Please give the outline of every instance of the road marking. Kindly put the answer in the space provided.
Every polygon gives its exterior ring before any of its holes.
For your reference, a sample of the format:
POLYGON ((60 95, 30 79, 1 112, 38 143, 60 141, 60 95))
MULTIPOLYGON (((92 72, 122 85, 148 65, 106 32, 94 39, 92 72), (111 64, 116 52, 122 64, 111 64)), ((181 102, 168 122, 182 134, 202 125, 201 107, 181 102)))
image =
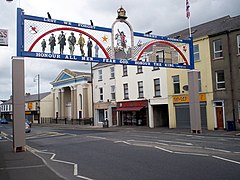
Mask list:
POLYGON ((149 143, 161 145, 167 146, 168 144, 156 142, 151 141, 147 141, 133 140, 127 140, 127 142, 136 142, 149 143))
POLYGON ((114 143, 123 143, 129 145, 130 145, 132 144, 125 141, 114 141, 114 143))
MULTIPOLYGON (((73 167, 73 174, 74 176, 82 178, 87 180, 91 180, 93 179, 84 176, 78 175, 78 165, 75 163, 61 160, 55 159, 54 159, 56 155, 55 153, 43 151, 38 150, 33 148, 29 146, 26 147, 34 154, 41 158, 48 167, 59 176, 62 177, 59 173, 52 168, 48 166, 46 161, 40 156, 36 154, 36 152, 46 154, 52 155, 50 159, 52 161, 65 164, 72 165, 73 167)), ((66 179, 65 177, 64 179, 66 179)))
POLYGON ((75 177, 77 177, 87 180, 94 180, 83 176, 78 175, 75 177))
POLYGON ((210 148, 205 147, 204 149, 216 151, 228 153, 232 152, 231 151, 225 150, 220 149, 210 148))
POLYGON ((33 166, 26 166, 16 167, 12 167, 0 168, 0 170, 9 170, 22 169, 35 168, 44 167, 47 165, 35 165, 33 166))
POLYGON ((194 153, 180 152, 174 152, 172 153, 184 155, 189 155, 200 156, 209 157, 209 155, 205 154, 194 153))
POLYGON ((173 153, 173 151, 169 150, 156 146, 154 146, 155 148, 169 153, 173 153))
POLYGON ((93 138, 106 140, 108 138, 96 136, 86 136, 92 138, 93 138))
POLYGON ((181 144, 191 146, 194 144, 186 142, 170 141, 162 140, 158 140, 159 142, 163 142, 172 143, 181 144))
POLYGON ((240 162, 228 159, 217 156, 211 156, 214 158, 226 161, 237 164, 239 164, 240 166, 240 162))

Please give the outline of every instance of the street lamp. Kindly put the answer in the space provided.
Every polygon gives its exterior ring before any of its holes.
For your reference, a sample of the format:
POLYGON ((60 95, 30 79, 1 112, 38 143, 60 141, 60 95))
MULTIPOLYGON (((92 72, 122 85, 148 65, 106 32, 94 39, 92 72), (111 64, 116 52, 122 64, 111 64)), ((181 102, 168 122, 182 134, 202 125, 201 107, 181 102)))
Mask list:
POLYGON ((38 118, 38 124, 40 124, 40 74, 36 75, 34 78, 34 82, 38 81, 38 87, 37 85, 38 93, 38 101, 36 109, 37 110, 38 118))
MULTIPOLYGON (((91 61, 90 63, 90 79, 89 83, 91 83, 91 88, 92 98, 91 96, 92 100, 92 124, 94 127, 94 102, 93 87, 93 65, 91 61)), ((83 64, 87 64, 89 63, 85 63, 83 64)))

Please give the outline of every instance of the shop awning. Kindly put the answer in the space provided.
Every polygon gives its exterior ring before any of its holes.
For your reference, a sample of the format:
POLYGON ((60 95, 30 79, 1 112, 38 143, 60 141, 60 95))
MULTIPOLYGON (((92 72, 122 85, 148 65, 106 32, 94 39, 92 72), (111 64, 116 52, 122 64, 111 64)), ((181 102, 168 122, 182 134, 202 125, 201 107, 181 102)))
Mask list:
POLYGON ((118 110, 116 111, 139 111, 145 107, 120 107, 116 109, 118 110))

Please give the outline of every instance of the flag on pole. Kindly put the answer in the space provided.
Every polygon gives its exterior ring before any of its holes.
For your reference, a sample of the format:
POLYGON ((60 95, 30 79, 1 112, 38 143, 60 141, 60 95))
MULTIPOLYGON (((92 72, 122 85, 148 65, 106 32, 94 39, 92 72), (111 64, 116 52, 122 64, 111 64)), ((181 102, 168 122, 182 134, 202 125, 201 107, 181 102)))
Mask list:
POLYGON ((190 9, 189 0, 186 0, 186 16, 189 20, 190 16, 190 9))

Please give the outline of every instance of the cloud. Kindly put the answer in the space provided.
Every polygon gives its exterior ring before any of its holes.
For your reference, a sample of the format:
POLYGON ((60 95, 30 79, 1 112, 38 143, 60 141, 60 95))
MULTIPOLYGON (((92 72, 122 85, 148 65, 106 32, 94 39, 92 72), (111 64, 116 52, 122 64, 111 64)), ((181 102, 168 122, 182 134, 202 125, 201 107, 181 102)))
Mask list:
MULTIPOLYGON (((113 0, 115 1, 103 0, 99 1, 93 0, 70 0, 66 1, 60 0, 33 0, 29 1, 18 0, 8 3, 3 0, 0 4, 1 9, 0 14, 1 23, 0 28, 9 30, 9 47, 0 47, 0 99, 8 99, 11 94, 11 65, 12 67, 11 57, 16 55, 16 8, 19 6, 24 9, 25 14, 43 17, 47 17, 47 12, 50 12, 52 18, 62 20, 86 24, 90 24, 90 19, 94 21, 94 25, 98 26, 111 28, 112 24, 115 20, 117 16, 117 9, 122 5, 127 11, 128 20, 132 26, 134 31, 141 32, 152 30, 155 35, 167 35, 179 31, 188 27, 188 21, 185 15, 185 0, 174 0, 170 1, 162 0, 113 0)), ((54 80, 57 76, 64 68, 68 68, 72 70, 80 71, 84 70, 89 71, 89 66, 79 62, 67 61, 61 61, 41 59, 37 59, 25 58, 25 88, 26 92, 35 93, 37 92, 36 82, 33 82, 33 78, 38 74, 40 74, 41 88, 41 92, 50 91, 51 87, 50 82, 54 80)), ((190 0, 191 24, 193 26, 228 15, 234 16, 239 15, 240 0, 190 0)))

